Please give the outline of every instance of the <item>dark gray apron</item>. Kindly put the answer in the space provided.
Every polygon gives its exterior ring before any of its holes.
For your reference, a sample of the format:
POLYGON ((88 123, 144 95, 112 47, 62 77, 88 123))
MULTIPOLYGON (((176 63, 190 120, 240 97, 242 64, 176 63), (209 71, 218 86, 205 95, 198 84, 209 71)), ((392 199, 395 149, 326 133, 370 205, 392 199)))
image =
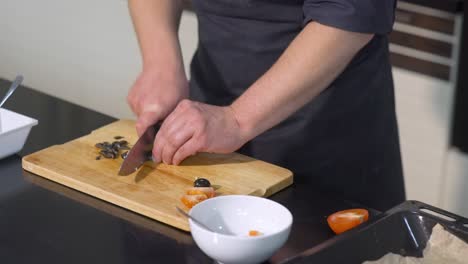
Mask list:
MULTIPOLYGON (((333 194, 340 198, 349 199, 384 211, 405 199, 394 99, 393 84, 389 59, 387 38, 385 32, 392 23, 387 19, 375 28, 376 35, 370 43, 359 52, 341 75, 320 95, 282 123, 262 134, 244 146, 239 152, 292 170, 295 175, 295 183, 309 184, 318 190, 333 194)), ((199 23, 199 45, 191 65, 191 95, 193 99, 216 105, 228 105, 269 69, 307 22, 320 20, 323 13, 333 14, 324 18, 324 24, 336 25, 347 30, 366 31, 366 21, 360 21, 352 16, 346 17, 334 9, 336 5, 323 5, 317 0, 306 1, 284 0, 193 0, 199 23)), ((382 4, 381 0, 337 0, 334 2, 346 2, 342 7, 357 2, 356 12, 387 12, 381 17, 392 17, 394 3, 390 0, 388 5, 382 4), (380 1, 376 4, 381 10, 375 10, 374 1, 380 1)))

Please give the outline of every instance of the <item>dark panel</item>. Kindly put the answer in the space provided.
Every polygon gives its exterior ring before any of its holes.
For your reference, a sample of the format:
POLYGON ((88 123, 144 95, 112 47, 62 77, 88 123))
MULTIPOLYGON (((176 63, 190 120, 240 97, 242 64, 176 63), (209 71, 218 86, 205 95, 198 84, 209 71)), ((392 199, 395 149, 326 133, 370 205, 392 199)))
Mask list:
POLYGON ((454 30, 454 22, 453 20, 436 17, 404 10, 398 8, 395 13, 395 20, 398 22, 427 29, 436 31, 448 34, 453 34, 454 30))
POLYGON ((398 31, 394 31, 389 35, 390 42, 407 47, 413 48, 419 50, 446 57, 450 58, 452 53, 452 45, 449 43, 437 40, 422 37, 398 31))
POLYGON ((437 9, 454 13, 456 12, 460 12, 463 10, 464 4, 464 0, 406 0, 400 2, 406 2, 420 5, 437 9))
MULTIPOLYGON (((452 138, 452 144, 468 154, 468 73, 468 19, 464 19, 462 38, 460 47, 460 56, 456 90, 455 103, 452 138)), ((465 18, 468 18, 468 10, 464 10, 464 14, 465 18)))
POLYGON ((407 56, 394 53, 391 53, 390 56, 392 65, 398 67, 413 71, 434 77, 445 80, 449 80, 450 74, 450 67, 445 65, 440 64, 419 59, 407 56))

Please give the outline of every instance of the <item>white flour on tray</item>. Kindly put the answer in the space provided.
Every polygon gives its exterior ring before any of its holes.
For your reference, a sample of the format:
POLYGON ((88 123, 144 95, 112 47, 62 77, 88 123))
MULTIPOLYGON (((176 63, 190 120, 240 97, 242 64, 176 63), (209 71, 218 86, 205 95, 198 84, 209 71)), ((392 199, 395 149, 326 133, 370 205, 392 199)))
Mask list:
POLYGON ((464 264, 468 263, 468 244, 459 238, 445 230, 441 225, 437 224, 433 229, 432 234, 423 252, 423 258, 409 257, 404 257, 400 255, 389 253, 378 260, 374 261, 367 261, 362 264, 464 264))

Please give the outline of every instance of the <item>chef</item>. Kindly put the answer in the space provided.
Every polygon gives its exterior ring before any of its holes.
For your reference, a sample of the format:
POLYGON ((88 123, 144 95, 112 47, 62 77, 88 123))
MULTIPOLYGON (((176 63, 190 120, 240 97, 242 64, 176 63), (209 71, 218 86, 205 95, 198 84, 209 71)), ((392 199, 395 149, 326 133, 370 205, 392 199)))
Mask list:
POLYGON ((394 20, 395 0, 193 0, 193 6, 198 18, 198 48, 192 60, 189 81, 185 72, 177 33, 182 9, 182 0, 129 0, 129 8, 141 50, 143 67, 128 95, 128 103, 137 117, 136 131, 141 135, 148 126, 163 120, 163 124, 156 137, 153 152, 154 158, 167 164, 179 164, 186 158, 198 152, 230 153, 235 151, 293 170, 296 183, 308 184, 319 190, 381 210, 385 210, 403 201, 405 197, 395 108, 393 83, 389 55, 387 34, 391 31, 394 20))

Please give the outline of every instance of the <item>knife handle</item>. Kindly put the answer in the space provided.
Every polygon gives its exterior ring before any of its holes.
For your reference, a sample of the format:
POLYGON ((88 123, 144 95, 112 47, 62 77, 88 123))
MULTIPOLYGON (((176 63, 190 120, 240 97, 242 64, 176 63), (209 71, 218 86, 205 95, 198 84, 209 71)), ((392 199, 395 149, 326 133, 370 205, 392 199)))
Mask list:
MULTIPOLYGON (((157 123, 152 126, 153 130, 152 133, 145 133, 149 135, 152 137, 151 141, 154 141, 155 137, 162 125, 163 121, 158 121, 157 123)), ((152 153, 152 149, 153 145, 151 143, 151 150, 149 150, 144 154, 146 159, 146 161, 153 161, 154 163, 154 158, 152 153)))
POLYGON ((153 151, 150 151, 145 153, 146 161, 153 161, 154 163, 154 158, 152 152, 153 151))

